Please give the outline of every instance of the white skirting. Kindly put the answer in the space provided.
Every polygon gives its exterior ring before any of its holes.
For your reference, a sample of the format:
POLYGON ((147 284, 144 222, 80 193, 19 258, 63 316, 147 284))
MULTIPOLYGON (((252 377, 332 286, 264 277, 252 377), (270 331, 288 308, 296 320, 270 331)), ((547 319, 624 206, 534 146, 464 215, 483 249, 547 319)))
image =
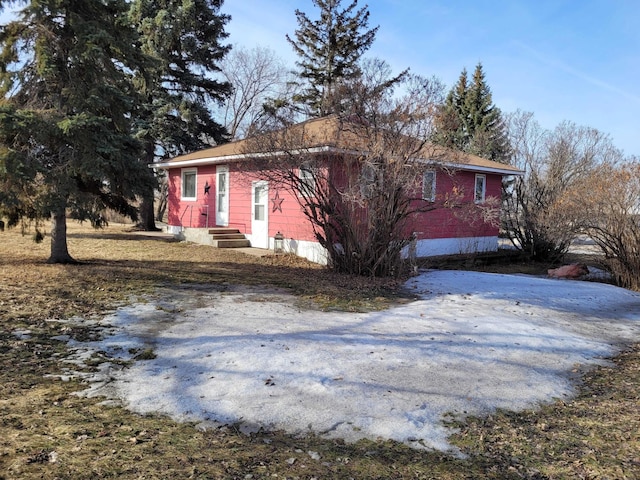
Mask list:
MULTIPOLYGON (((326 249, 319 244, 318 242, 304 241, 292 239, 284 239, 283 249, 284 253, 292 253, 303 258, 305 258, 310 261, 322 265, 326 265, 328 262, 328 257, 326 249)), ((274 239, 270 237, 270 248, 274 249, 274 239)))
POLYGON ((418 257, 416 258, 444 255, 462 254, 497 251, 498 249, 498 236, 488 236, 486 237, 445 238, 443 239, 428 239, 416 240, 415 245, 409 246, 404 255, 418 257))
MULTIPOLYGON (((403 253, 405 258, 411 256, 417 258, 444 255, 465 254, 498 251, 498 236, 489 236, 487 237, 475 237, 440 239, 429 239, 417 240, 414 245, 407 247, 403 253)), ((289 240, 285 239, 284 244, 284 251, 290 253, 306 258, 310 261, 324 265, 328 263, 326 250, 316 242, 289 240)), ((270 239, 270 245, 273 249, 273 239, 270 239)))
MULTIPOLYGON (((417 258, 442 255, 463 254, 496 251, 498 250, 498 236, 493 236, 481 237, 450 238, 440 239, 422 239, 407 247, 403 253, 405 257, 417 258)), ((291 253, 307 259, 312 262, 324 265, 328 263, 327 251, 316 242, 297 240, 284 238, 284 253, 291 253)), ((211 244, 211 237, 208 233, 208 229, 191 228, 183 229, 182 227, 168 225, 167 232, 175 235, 180 239, 203 244, 211 244)), ((274 240, 272 236, 269 240, 269 249, 274 250, 274 240)), ((245 236, 251 241, 251 233, 245 236)))

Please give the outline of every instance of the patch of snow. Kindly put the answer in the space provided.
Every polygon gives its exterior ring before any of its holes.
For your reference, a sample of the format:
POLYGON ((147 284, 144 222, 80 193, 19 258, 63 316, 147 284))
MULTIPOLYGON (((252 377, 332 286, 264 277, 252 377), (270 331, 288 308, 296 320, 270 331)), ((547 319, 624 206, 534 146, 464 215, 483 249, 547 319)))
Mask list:
POLYGON ((294 298, 278 292, 241 287, 220 291, 214 288, 162 290, 144 302, 122 307, 106 319, 108 333, 102 341, 74 344, 80 361, 99 351, 112 358, 129 361, 141 350, 152 348, 156 359, 134 362, 127 367, 104 362, 86 395, 104 395, 139 413, 165 413, 177 420, 201 422, 200 426, 239 423, 247 431, 282 429, 294 434, 312 433, 354 441, 362 438, 398 440, 418 448, 451 449, 447 439, 453 431, 444 425, 443 417, 485 414, 497 408, 519 410, 574 394, 571 373, 578 366, 601 364, 622 345, 640 338, 640 294, 607 285, 533 277, 456 271, 430 271, 410 280, 407 285, 420 299, 382 312, 364 313, 323 312, 296 308, 294 298))
POLYGON ((22 330, 14 330, 12 333, 15 337, 21 340, 31 339, 32 330, 24 329, 22 330))

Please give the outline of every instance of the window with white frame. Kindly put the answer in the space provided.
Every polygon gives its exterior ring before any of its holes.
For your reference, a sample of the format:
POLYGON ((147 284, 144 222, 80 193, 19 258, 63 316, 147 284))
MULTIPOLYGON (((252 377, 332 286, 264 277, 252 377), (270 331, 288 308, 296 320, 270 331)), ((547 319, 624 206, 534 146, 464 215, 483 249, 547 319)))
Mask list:
POLYGON ((423 199, 430 202, 434 202, 436 198, 436 173, 433 169, 428 171, 424 172, 423 176, 422 195, 423 199))
POLYGON ((300 187, 300 194, 306 197, 310 197, 315 195, 316 187, 316 182, 314 172, 310 167, 306 166, 302 166, 299 171, 300 187))
POLYGON ((485 201, 486 189, 486 175, 482 174, 476 174, 475 178, 474 201, 477 203, 481 203, 485 201))
POLYGON ((375 185, 377 174, 376 170, 374 166, 370 164, 365 164, 362 169, 359 180, 360 186, 360 192, 363 198, 367 199, 371 198, 373 194, 375 189, 375 185))
POLYGON ((196 190, 197 184, 197 168, 191 168, 187 169, 182 169, 181 174, 181 200, 196 200, 197 196, 196 190))
POLYGON ((217 174, 217 211, 221 213, 226 212, 228 205, 227 198, 228 176, 228 170, 223 167, 218 167, 217 174))

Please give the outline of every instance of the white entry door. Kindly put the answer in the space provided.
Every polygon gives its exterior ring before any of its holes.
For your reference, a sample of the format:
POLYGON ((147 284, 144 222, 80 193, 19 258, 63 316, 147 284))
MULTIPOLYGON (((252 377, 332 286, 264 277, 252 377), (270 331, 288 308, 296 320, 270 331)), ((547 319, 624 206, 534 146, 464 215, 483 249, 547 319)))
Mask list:
POLYGON ((228 226, 229 220, 229 170, 228 166, 218 166, 216 172, 216 225, 221 226, 228 226))
POLYGON ((253 209, 252 218, 252 247, 269 249, 268 224, 268 183, 264 181, 252 182, 252 205, 253 209))

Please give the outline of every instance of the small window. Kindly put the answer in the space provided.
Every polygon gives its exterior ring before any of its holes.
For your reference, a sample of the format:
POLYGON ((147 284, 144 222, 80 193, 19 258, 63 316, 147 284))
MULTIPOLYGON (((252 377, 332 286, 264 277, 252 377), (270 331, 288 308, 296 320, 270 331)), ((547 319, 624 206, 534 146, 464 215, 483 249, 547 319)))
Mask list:
POLYGON ((300 168, 299 175, 301 185, 300 186, 300 195, 310 197, 315 195, 316 185, 315 180, 315 176, 313 170, 309 167, 304 167, 304 166, 300 168))
POLYGON ((217 210, 220 214, 226 212, 228 205, 226 200, 228 181, 227 176, 228 172, 224 170, 220 167, 217 173, 218 180, 217 191, 217 199, 218 197, 217 206, 217 210))
POLYGON ((266 204, 268 191, 266 183, 255 183, 253 189, 254 220, 261 221, 266 221, 266 204))
POLYGON ((486 189, 486 176, 481 174, 476 174, 475 179, 474 201, 477 203, 481 203, 485 201, 486 189))
POLYGON ((184 200, 196 200, 197 173, 197 169, 182 169, 181 194, 181 198, 184 200))
POLYGON ((218 192, 221 193, 226 194, 227 184, 227 172, 223 171, 219 171, 221 172, 218 172, 218 192))
POLYGON ((422 198, 427 201, 434 202, 436 197, 436 171, 425 171, 423 177, 422 198))
POLYGON ((376 170, 374 166, 370 164, 366 164, 363 168, 361 172, 360 179, 360 192, 362 197, 368 199, 372 197, 374 193, 376 185, 376 180, 377 174, 376 170))

